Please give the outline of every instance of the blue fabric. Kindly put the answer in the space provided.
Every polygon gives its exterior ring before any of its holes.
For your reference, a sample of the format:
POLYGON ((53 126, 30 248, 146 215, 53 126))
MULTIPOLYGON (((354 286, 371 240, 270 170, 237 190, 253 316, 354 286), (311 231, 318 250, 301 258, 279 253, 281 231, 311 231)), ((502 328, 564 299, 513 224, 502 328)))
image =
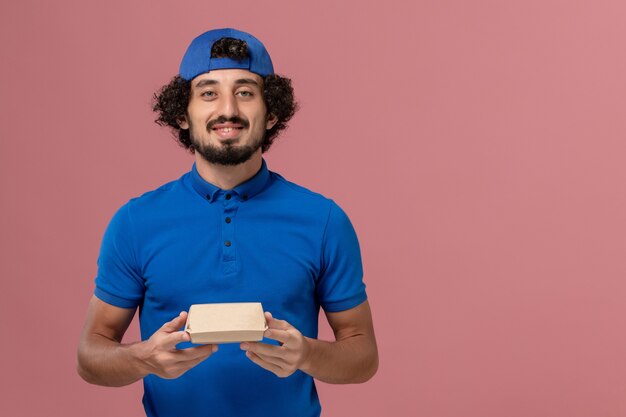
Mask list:
POLYGON ((225 28, 208 31, 197 37, 190 44, 180 64, 179 73, 182 78, 186 80, 190 80, 203 73, 218 69, 245 69, 264 77, 274 73, 273 65, 270 56, 265 47, 259 40, 250 34, 231 28, 225 28), (211 58, 211 52, 213 44, 218 40, 225 37, 237 39, 245 41, 247 45, 249 57, 242 60, 236 60, 228 58, 211 58))
MULTIPOLYGON (((229 191, 222 190, 204 180, 194 167, 179 179, 129 201, 115 213, 105 233, 98 262, 95 295, 106 303, 125 308, 140 307, 141 340, 147 339, 165 323, 193 304, 219 302, 259 302, 277 318, 286 320, 308 337, 317 338, 319 308, 334 312, 350 309, 366 300, 360 252, 356 234, 345 212, 333 201, 286 180, 282 176, 269 171, 264 160, 261 169, 253 178, 229 191)), ((151 375, 144 379, 144 405, 148 416, 172 417, 185 416, 320 416, 320 406, 313 379, 299 370, 288 378, 280 378, 250 362, 236 344, 223 344, 215 354, 177 379, 167 380, 151 375)))

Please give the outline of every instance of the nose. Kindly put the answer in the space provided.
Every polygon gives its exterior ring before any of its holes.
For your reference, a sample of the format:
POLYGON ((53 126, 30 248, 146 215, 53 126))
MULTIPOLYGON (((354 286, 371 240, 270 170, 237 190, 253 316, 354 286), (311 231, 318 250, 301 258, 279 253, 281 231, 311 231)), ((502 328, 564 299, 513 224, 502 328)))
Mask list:
POLYGON ((237 102, 235 95, 222 95, 219 105, 219 111, 220 115, 228 119, 239 115, 237 102))

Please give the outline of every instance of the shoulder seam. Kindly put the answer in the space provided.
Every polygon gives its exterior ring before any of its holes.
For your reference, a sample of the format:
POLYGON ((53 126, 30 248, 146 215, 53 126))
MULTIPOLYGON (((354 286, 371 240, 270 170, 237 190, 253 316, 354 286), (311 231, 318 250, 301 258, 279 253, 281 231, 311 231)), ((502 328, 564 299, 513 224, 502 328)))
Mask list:
POLYGON ((310 190, 305 187, 295 184, 287 180, 279 174, 274 173, 281 182, 292 190, 300 193, 312 196, 317 196, 323 199, 331 201, 331 199, 327 197, 320 193, 310 190))
POLYGON ((128 218, 129 226, 130 243, 132 248, 132 253, 135 264, 138 269, 137 272, 140 273, 140 276, 143 276, 143 266, 138 262, 137 253, 137 247, 138 249, 137 243, 135 240, 136 234, 134 233, 134 229, 132 217, 130 211, 130 200, 127 205, 127 210, 126 208, 128 218))
POLYGON ((320 246, 320 266, 321 264, 320 273, 320 277, 326 269, 326 265, 324 257, 324 248, 326 240, 326 235, 330 221, 331 213, 333 209, 333 205, 334 201, 330 199, 326 199, 329 200, 329 206, 327 216, 321 241, 320 246))
POLYGON ((153 189, 146 191, 141 194, 131 198, 130 201, 136 200, 139 201, 144 198, 146 198, 151 195, 158 193, 170 192, 174 188, 177 183, 182 183, 183 179, 186 174, 184 174, 177 179, 172 180, 153 189))

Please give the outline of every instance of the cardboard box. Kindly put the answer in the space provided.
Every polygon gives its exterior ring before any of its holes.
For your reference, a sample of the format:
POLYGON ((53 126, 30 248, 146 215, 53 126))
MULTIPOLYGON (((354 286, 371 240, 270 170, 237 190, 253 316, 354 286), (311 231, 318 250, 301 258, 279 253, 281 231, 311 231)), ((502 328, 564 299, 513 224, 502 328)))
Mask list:
POLYGON ((213 304, 195 304, 190 307, 185 329, 190 334, 192 343, 202 344, 231 343, 249 341, 262 341, 264 331, 268 328, 261 303, 215 303, 213 304))

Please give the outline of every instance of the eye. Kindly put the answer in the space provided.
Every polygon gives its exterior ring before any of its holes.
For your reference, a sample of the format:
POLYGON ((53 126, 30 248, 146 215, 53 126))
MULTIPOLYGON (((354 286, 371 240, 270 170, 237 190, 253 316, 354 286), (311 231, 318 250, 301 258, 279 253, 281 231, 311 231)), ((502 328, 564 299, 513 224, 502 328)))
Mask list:
POLYGON ((215 92, 208 90, 210 91, 205 91, 200 94, 201 97, 206 97, 211 98, 215 96, 216 95, 215 92))
POLYGON ((244 90, 237 92, 237 94, 243 97, 252 97, 253 95, 254 94, 250 91, 244 90))

